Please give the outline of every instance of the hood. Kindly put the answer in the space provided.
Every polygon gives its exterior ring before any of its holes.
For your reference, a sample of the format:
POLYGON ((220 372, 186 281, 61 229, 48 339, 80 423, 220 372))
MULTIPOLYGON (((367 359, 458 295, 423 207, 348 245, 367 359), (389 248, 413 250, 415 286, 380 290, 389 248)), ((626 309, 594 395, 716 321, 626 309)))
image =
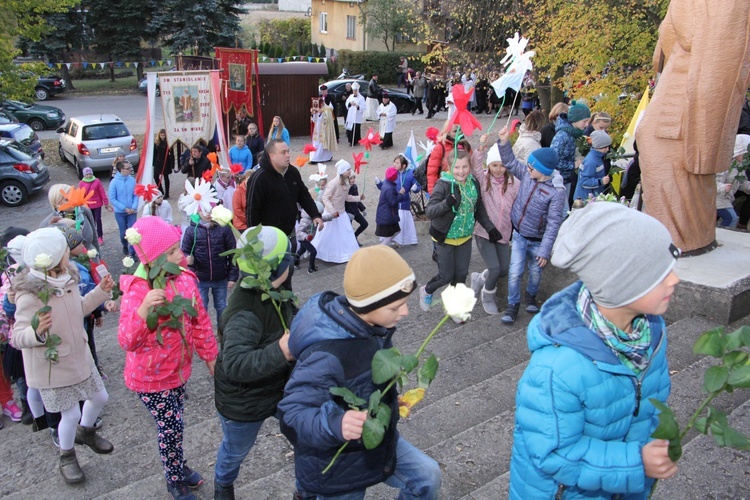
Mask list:
POLYGON ((555 131, 558 132, 562 130, 568 129, 572 131, 575 127, 568 121, 566 113, 561 113, 558 117, 555 123, 555 131))
POLYGON ((600 158, 602 158, 608 154, 608 153, 598 151, 592 148, 589 152, 588 154, 593 154, 593 156, 597 156, 600 158))
MULTIPOLYGON (((578 281, 547 299, 540 312, 529 325, 527 339, 530 351, 533 352, 549 345, 562 345, 573 349, 591 360, 596 362, 600 369, 611 372, 629 375, 633 375, 632 371, 623 365, 618 358, 601 340, 598 336, 587 327, 578 313, 576 303, 582 282, 578 281)), ((652 328, 652 347, 656 346, 661 339, 662 331, 660 318, 652 316, 647 316, 652 328)))
POLYGON ((320 341, 353 338, 364 338, 372 336, 380 336, 387 340, 392 336, 395 328, 388 329, 383 327, 369 325, 352 312, 345 297, 330 291, 326 291, 313 296, 300 310, 293 320, 290 330, 289 349, 294 357, 298 358, 304 350, 313 344, 320 341))
POLYGON ((130 177, 131 177, 130 175, 126 176, 123 175, 119 172, 115 172, 114 177, 113 175, 113 180, 118 179, 116 180, 121 180, 125 181, 130 177))
MULTIPOLYGON (((18 293, 33 293, 35 294, 43 290, 44 286, 44 280, 30 275, 28 267, 24 266, 20 266, 13 278, 12 283, 12 289, 18 293)), ((76 287, 80 280, 78 268, 74 263, 69 262, 68 267, 68 272, 72 279, 72 283, 76 285, 76 287)))
POLYGON ((541 132, 537 131, 528 131, 526 128, 525 124, 522 124, 519 131, 519 138, 523 137, 527 137, 532 139, 536 141, 541 141, 541 132))

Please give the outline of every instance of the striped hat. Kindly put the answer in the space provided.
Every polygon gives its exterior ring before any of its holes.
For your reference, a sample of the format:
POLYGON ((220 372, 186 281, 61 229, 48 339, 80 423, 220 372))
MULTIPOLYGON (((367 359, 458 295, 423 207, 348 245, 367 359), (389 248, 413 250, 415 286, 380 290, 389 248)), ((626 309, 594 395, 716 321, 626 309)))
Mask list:
POLYGON ((393 249, 384 245, 378 245, 360 249, 353 254, 346 267, 344 275, 344 290, 346 298, 354 311, 359 314, 365 314, 408 296, 415 290, 417 285, 414 273, 404 259, 393 249))
MULTIPOLYGON (((262 258, 270 262, 273 270, 270 276, 270 280, 273 281, 280 277, 291 264, 292 260, 291 244, 288 237, 278 228, 270 226, 263 226, 260 232, 257 236, 258 240, 263 244, 262 254, 262 258)), ((239 269, 243 272, 252 275, 257 275, 257 271, 252 264, 247 259, 239 258, 237 262, 239 269)), ((256 228, 252 227, 245 231, 238 241, 238 246, 246 244, 246 235, 256 228)))

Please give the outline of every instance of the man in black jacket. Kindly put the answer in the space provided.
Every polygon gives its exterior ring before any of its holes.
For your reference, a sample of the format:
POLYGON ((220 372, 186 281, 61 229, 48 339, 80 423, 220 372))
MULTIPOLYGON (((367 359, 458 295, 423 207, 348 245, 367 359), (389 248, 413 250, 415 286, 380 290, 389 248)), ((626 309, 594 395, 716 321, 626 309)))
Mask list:
MULTIPOLYGON (((250 178, 247 190, 247 201, 246 216, 248 227, 259 225, 277 227, 288 236, 292 244, 292 252, 296 252, 296 241, 294 230, 298 212, 297 203, 312 217, 319 230, 323 228, 323 221, 314 201, 296 168, 290 168, 290 157, 289 146, 282 140, 271 140, 265 149, 265 153, 260 160, 260 167, 250 178)), ((291 290, 291 280, 293 272, 291 267, 289 276, 284 284, 285 288, 291 290)))
POLYGON ((204 172, 211 169, 210 161, 203 155, 202 148, 196 144, 191 149, 189 158, 182 164, 181 172, 186 174, 190 177, 197 179, 201 178, 204 172))

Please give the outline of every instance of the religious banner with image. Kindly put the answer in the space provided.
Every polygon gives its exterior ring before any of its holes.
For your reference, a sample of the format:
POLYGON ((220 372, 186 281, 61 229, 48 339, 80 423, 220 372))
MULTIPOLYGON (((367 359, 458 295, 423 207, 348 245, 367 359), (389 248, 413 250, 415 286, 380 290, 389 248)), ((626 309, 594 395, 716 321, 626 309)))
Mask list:
POLYGON ((258 81, 254 78, 258 51, 254 50, 240 49, 217 47, 215 54, 219 62, 224 91, 222 97, 224 112, 228 113, 232 108, 236 112, 245 107, 249 116, 255 117, 253 106, 253 87, 258 81))
POLYGON ((177 141, 182 142, 185 146, 190 147, 197 143, 200 139, 204 139, 207 143, 213 138, 216 121, 213 107, 212 90, 210 71, 186 71, 182 72, 158 72, 159 83, 164 120, 170 147, 177 141))

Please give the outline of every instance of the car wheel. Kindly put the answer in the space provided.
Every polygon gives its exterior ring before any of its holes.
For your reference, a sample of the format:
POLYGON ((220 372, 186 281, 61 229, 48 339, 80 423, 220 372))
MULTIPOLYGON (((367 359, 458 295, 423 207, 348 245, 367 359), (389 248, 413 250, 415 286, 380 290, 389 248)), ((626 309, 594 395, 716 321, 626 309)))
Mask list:
POLYGON ((46 127, 46 125, 44 121, 38 118, 33 118, 28 121, 28 125, 35 131, 44 131, 46 127))
POLYGON ((76 169, 77 177, 78 175, 79 180, 83 179, 83 176, 82 169, 79 162, 76 160, 74 160, 74 165, 76 169))
POLYGON ((58 143, 58 151, 60 159, 65 163, 70 163, 66 156, 65 156, 63 148, 61 143, 58 143))
POLYGON ((7 180, 0 185, 0 199, 2 203, 10 207, 15 207, 24 203, 28 196, 25 188, 20 182, 13 180, 7 180))
POLYGON ((155 91, 155 93, 156 97, 160 97, 160 88, 157 84, 155 91))
POLYGON ((43 88, 39 88, 35 89, 35 95, 37 100, 42 101, 46 100, 49 98, 49 94, 47 90, 43 88))

